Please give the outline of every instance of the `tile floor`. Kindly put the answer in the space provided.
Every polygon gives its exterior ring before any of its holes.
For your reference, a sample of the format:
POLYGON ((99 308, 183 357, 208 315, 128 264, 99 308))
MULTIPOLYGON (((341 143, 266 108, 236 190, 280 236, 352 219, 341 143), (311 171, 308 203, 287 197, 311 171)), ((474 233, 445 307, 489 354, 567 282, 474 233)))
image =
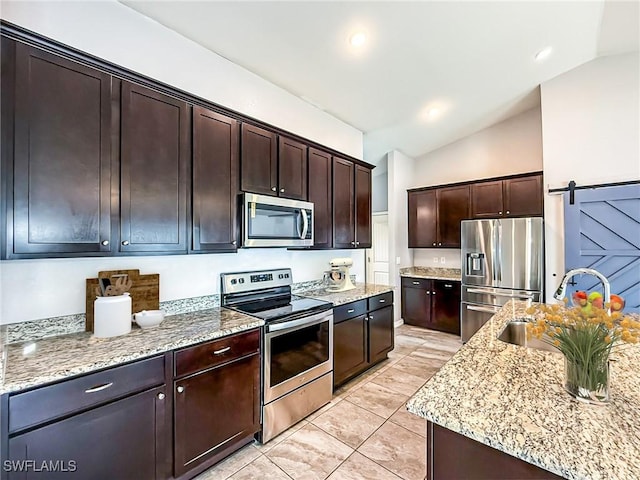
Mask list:
POLYGON ((236 480, 322 479, 337 480, 365 479, 422 480, 426 474, 426 429, 424 420, 407 412, 405 408, 406 401, 462 346, 459 337, 411 326, 403 325, 396 329, 395 348, 386 360, 337 390, 330 403, 264 445, 256 443, 247 446, 200 475, 197 480, 220 480, 229 478, 236 480))

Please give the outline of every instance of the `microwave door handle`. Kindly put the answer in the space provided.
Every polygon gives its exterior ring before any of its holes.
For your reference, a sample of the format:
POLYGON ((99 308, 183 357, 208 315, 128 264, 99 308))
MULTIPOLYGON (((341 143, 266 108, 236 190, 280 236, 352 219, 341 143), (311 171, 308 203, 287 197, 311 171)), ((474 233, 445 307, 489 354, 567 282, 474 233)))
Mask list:
POLYGON ((309 225, 307 213, 305 209, 301 209, 301 213, 303 221, 303 230, 299 238, 304 240, 306 237, 309 225))
MULTIPOLYGON (((299 215, 297 211, 296 214, 296 219, 295 223, 296 227, 296 231, 299 238, 303 238, 302 235, 302 233, 300 225, 300 217, 302 216, 301 214, 299 215)), ((302 210, 299 211, 302 212, 302 210)))

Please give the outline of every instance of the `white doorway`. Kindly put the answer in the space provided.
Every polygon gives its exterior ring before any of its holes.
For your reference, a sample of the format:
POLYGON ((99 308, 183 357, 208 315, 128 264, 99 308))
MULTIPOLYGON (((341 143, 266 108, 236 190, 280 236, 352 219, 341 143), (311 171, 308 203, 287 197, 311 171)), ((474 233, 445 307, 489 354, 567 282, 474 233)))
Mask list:
POLYGON ((367 259, 366 266, 366 281, 371 284, 390 285, 389 272, 389 233, 388 214, 385 212, 372 214, 372 248, 366 250, 366 255, 367 259))

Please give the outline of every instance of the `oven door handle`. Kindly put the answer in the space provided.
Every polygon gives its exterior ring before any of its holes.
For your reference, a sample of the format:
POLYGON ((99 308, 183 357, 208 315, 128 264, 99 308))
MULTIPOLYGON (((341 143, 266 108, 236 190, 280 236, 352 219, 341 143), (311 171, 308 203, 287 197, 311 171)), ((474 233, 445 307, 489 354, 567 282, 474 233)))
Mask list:
POLYGON ((307 317, 280 323, 269 324, 266 326, 267 330, 267 333, 277 332, 281 332, 287 330, 293 329, 297 329, 302 326, 311 326, 332 320, 331 315, 326 315, 318 319, 311 320, 307 317))

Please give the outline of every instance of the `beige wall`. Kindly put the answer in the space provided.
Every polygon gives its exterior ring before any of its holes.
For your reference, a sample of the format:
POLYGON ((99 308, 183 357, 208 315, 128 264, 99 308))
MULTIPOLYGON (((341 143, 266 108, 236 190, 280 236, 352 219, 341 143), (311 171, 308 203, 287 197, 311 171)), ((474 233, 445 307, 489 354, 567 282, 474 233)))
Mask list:
MULTIPOLYGON (((597 184, 640 179, 640 73, 639 55, 636 53, 598 58, 541 85, 544 168, 544 183, 548 188, 565 187, 571 179, 579 185, 597 184)), ((563 197, 559 195, 545 195, 546 282, 547 298, 550 298, 564 272, 564 238, 563 197)))

